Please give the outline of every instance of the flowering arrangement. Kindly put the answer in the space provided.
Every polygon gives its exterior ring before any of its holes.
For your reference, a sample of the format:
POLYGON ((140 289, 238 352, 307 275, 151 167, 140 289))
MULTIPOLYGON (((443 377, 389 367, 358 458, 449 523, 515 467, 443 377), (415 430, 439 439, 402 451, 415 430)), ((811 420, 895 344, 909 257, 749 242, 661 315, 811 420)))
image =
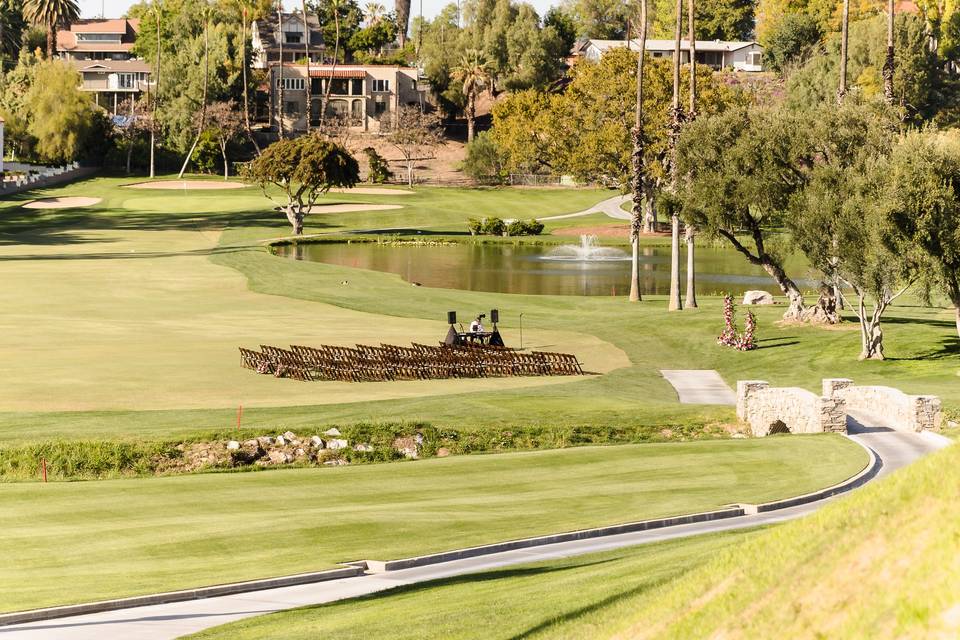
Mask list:
POLYGON ((740 333, 736 326, 736 312, 732 296, 728 294, 724 298, 724 308, 723 312, 725 325, 723 332, 717 339, 719 345, 731 347, 741 351, 753 350, 757 348, 755 337, 756 323, 755 315, 751 311, 747 311, 744 332, 740 333))

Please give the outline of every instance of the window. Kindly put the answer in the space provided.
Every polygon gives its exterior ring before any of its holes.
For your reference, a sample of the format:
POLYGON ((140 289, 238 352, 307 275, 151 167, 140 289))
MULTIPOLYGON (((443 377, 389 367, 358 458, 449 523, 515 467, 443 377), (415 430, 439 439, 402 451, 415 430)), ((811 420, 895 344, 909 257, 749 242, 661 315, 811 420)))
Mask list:
POLYGON ((314 95, 321 95, 324 93, 323 88, 322 79, 318 78, 311 78, 311 93, 314 95))
POLYGON ((377 116, 381 115, 387 111, 387 106, 388 106, 386 102, 374 102, 374 114, 377 116))
POLYGON ((118 73, 117 76, 117 84, 118 88, 123 89, 133 89, 135 86, 135 74, 131 73, 118 73))
POLYGON ((390 92, 390 87, 389 80, 373 79, 373 92, 390 92))
POLYGON ((363 79, 352 79, 351 82, 351 95, 363 95, 363 79))
POLYGON ((750 65, 759 67, 761 64, 761 59, 762 53, 757 51, 752 52, 747 52, 747 64, 750 65))
MULTIPOLYGON (((301 77, 283 77, 283 88, 286 90, 305 90, 305 79, 301 77)), ((279 90, 280 87, 280 78, 277 78, 276 85, 279 90)))
POLYGON ((298 104, 294 101, 285 101, 285 114, 288 116, 294 116, 298 115, 298 104))
POLYGON ((302 41, 302 34, 298 32, 284 32, 284 42, 288 44, 300 44, 302 41))
POLYGON ((99 42, 120 42, 121 38, 121 34, 88 33, 75 33, 76 37, 78 41, 99 42))
POLYGON ((336 95, 347 95, 349 90, 349 85, 348 80, 338 78, 330 80, 331 86, 330 93, 336 95))

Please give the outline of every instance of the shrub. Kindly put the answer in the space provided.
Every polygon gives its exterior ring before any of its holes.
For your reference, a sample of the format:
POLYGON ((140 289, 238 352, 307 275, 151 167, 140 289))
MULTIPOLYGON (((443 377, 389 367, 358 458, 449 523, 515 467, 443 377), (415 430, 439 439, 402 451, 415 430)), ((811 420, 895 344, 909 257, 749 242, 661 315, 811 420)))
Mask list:
POLYGON ((532 219, 525 222, 525 231, 526 235, 540 235, 544 228, 544 224, 536 219, 532 219))
POLYGON ((490 218, 484 218, 483 223, 482 230, 484 234, 491 235, 503 235, 506 228, 506 225, 502 219, 494 217, 490 218))
POLYGON ((507 226, 506 232, 508 236, 535 235, 540 235, 545 225, 534 219, 526 221, 518 220, 511 221, 507 226))
POLYGON ((368 180, 373 183, 378 184, 382 184, 386 183, 392 179, 394 174, 389 168, 386 159, 382 156, 372 147, 368 147, 363 150, 367 156, 369 169, 368 174, 368 180))
POLYGON ((482 184, 504 184, 507 175, 502 155, 488 132, 480 132, 466 148, 467 154, 462 166, 463 173, 482 184))
POLYGON ((471 235, 481 235, 483 232, 483 220, 475 218, 469 218, 467 223, 468 229, 471 235))

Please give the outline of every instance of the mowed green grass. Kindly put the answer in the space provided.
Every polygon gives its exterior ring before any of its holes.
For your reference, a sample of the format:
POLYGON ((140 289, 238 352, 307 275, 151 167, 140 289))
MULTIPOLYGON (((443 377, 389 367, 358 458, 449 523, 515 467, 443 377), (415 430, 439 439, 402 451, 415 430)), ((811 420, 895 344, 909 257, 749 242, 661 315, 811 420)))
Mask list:
MULTIPOLYGON (((822 376, 849 376, 862 383, 892 384, 909 392, 940 394, 949 408, 960 405, 960 347, 948 309, 901 305, 890 310, 885 326, 888 362, 857 362, 859 339, 854 323, 837 330, 779 324, 782 308, 758 308, 760 351, 739 354, 714 343, 721 328, 721 300, 703 297, 700 309, 669 314, 661 297, 631 305, 622 298, 509 295, 413 287, 395 275, 277 258, 265 251, 261 242, 289 234, 286 222, 256 188, 222 191, 142 191, 122 187, 129 179, 99 178, 0 202, 0 302, 7 311, 0 320, 0 374, 7 383, 0 401, 0 442, 26 442, 54 438, 143 438, 177 437, 231 426, 242 403, 246 426, 270 430, 374 420, 416 420, 459 429, 537 425, 610 425, 658 428, 734 420, 730 408, 681 405, 658 371, 664 368, 714 368, 731 384, 748 377, 816 389, 822 376), (466 313, 501 308, 505 338, 516 345, 521 312, 526 345, 572 351, 603 376, 586 379, 468 380, 363 384, 300 383, 257 376, 239 368, 236 345, 434 340, 444 333, 447 309, 466 313), (98 206, 46 212, 22 209, 17 204, 38 195, 90 195, 104 198, 98 206)), ((462 233, 470 216, 534 217, 582 210, 610 195, 609 191, 552 189, 426 189, 411 195, 328 194, 328 202, 397 203, 398 210, 315 215, 308 218, 307 233, 341 234, 351 229, 417 229, 426 233, 462 233)), ((549 222, 547 230, 599 221, 594 215, 549 222)))
POLYGON ((334 637, 345 640, 373 637, 426 640, 461 639, 555 638, 597 640, 605 638, 656 639, 718 638, 750 640, 758 638, 904 639, 960 638, 960 561, 960 446, 956 445, 836 501, 799 520, 764 529, 701 536, 568 559, 519 566, 400 588, 352 600, 251 618, 191 636, 203 640, 334 637))
POLYGON ((868 460, 862 448, 842 436, 826 435, 750 440, 730 440, 582 448, 536 452, 456 457, 395 464, 246 473, 226 473, 90 482, 6 485, 0 493, 0 548, 9 550, 0 566, 0 610, 16 610, 323 569, 347 560, 396 558, 547 533, 711 509, 735 502, 757 502, 796 495, 842 480, 861 470, 868 460))
POLYGON ((709 560, 724 549, 735 548, 758 533, 754 529, 701 536, 639 546, 556 561, 533 563, 402 587, 356 599, 255 617, 187 636, 193 640, 250 640, 282 637, 291 640, 334 638, 341 640, 366 640, 370 638, 390 638, 394 640, 494 640, 552 638, 596 640, 598 631, 607 627, 607 619, 622 603, 639 600, 709 560))

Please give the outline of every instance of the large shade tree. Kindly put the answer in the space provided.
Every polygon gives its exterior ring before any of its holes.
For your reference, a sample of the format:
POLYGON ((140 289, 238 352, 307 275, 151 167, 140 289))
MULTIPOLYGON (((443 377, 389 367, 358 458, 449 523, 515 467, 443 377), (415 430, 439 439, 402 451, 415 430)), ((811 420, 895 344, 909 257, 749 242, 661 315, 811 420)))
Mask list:
POLYGON ((321 196, 333 188, 351 188, 359 181, 359 163, 345 148, 315 136, 302 136, 297 138, 279 140, 268 147, 248 165, 245 171, 246 178, 259 184, 265 196, 277 204, 279 209, 283 211, 291 225, 294 235, 303 234, 304 220, 321 196), (282 201, 273 197, 271 188, 278 188, 284 197, 282 201))
POLYGON ((52 58, 56 52, 56 32, 59 27, 79 20, 80 10, 76 0, 25 0, 23 6, 24 17, 45 28, 47 33, 47 40, 46 53, 48 58, 52 58))

